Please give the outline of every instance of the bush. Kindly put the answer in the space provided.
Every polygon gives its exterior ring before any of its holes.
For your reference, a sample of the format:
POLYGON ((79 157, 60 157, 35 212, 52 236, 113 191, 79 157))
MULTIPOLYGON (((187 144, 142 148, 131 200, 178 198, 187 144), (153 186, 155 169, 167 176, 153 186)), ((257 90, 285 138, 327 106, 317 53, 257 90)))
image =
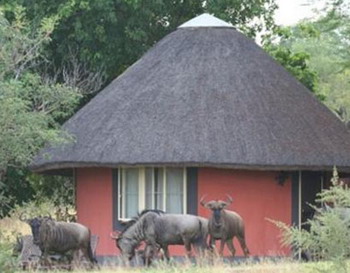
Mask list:
POLYGON ((6 235, 5 236, 0 230, 0 272, 5 273, 11 273, 16 271, 17 259, 12 255, 13 253, 13 245, 6 235))
POLYGON ((70 222, 75 221, 75 216, 76 212, 73 205, 65 204, 57 204, 48 198, 39 198, 41 199, 31 201, 23 204, 22 206, 17 206, 11 211, 10 215, 12 219, 18 219, 22 216, 26 218, 32 218, 40 216, 49 216, 56 220, 61 221, 68 221, 70 222))
POLYGON ((334 169, 331 189, 326 189, 319 193, 316 201, 321 204, 325 204, 322 208, 312 207, 316 210, 314 217, 303 224, 308 224, 311 231, 301 230, 297 227, 291 227, 281 222, 274 222, 282 231, 282 243, 286 246, 291 246, 298 251, 305 251, 312 260, 326 260, 331 261, 337 272, 346 271, 346 259, 350 257, 350 192, 347 186, 340 182, 336 168, 334 169), (328 203, 332 206, 327 206, 328 203))

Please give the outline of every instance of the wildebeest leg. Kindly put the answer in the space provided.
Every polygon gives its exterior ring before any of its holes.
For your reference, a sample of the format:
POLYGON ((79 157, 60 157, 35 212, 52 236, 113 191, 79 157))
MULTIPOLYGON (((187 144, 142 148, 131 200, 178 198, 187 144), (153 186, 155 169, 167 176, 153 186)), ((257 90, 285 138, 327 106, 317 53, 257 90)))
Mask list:
POLYGON ((152 246, 148 245, 147 244, 142 254, 142 259, 145 266, 149 266, 151 263, 151 259, 152 261, 151 257, 153 256, 152 246))
POLYGON ((220 245, 219 255, 222 256, 223 256, 224 247, 226 240, 227 239, 221 238, 220 245))
POLYGON ((187 236, 181 236, 185 247, 187 259, 188 258, 191 256, 191 241, 187 238, 185 237, 187 236))
POLYGON ((244 253, 245 257, 247 257, 250 253, 248 248, 247 248, 245 240, 244 235, 243 236, 241 235, 242 236, 237 236, 237 238, 244 253))
POLYGON ((203 256, 205 252, 208 248, 207 249, 207 245, 205 241, 202 242, 194 244, 192 244, 194 248, 196 253, 198 254, 196 255, 203 256))
POLYGON ((186 240, 187 241, 184 241, 185 248, 186 250, 186 254, 187 258, 190 258, 191 256, 191 245, 190 241, 186 240))
MULTIPOLYGON (((90 254, 89 253, 89 249, 87 247, 83 247, 82 249, 81 247, 81 251, 87 262, 89 262, 89 266, 91 270, 94 266, 94 258, 90 256, 92 255, 90 254)), ((89 245, 88 247, 90 247, 89 245)))
POLYGON ((50 263, 47 251, 43 251, 43 253, 41 257, 42 262, 43 260, 43 264, 46 268, 46 265, 50 270, 51 268, 51 261, 50 263))
POLYGON ((212 249, 216 248, 215 247, 215 241, 214 237, 210 235, 209 242, 210 245, 208 246, 212 249))
POLYGON ((233 258, 235 255, 235 249, 233 243, 233 238, 226 241, 227 246, 229 249, 232 255, 233 258))
POLYGON ((170 257, 168 247, 169 246, 165 245, 160 247, 163 249, 164 255, 168 262, 170 259, 170 257))
POLYGON ((150 266, 152 262, 152 261, 156 254, 158 250, 158 247, 151 245, 147 244, 144 250, 143 257, 144 262, 145 266, 150 266))
POLYGON ((80 263, 79 262, 80 256, 79 249, 75 249, 73 252, 72 268, 75 269, 75 268, 79 268, 80 263))

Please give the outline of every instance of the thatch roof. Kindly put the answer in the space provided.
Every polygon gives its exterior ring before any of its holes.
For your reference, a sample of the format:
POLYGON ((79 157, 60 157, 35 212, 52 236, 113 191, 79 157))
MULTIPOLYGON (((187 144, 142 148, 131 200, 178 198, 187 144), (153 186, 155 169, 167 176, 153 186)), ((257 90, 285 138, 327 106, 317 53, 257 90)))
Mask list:
POLYGON ((223 27, 210 25, 205 27, 185 27, 179 28, 161 40, 138 61, 117 78, 71 118, 63 127, 76 137, 76 142, 59 147, 46 148, 41 154, 48 153, 50 158, 39 156, 31 166, 34 171, 48 171, 78 167, 99 166, 114 167, 120 165, 155 165, 210 166, 255 169, 279 169, 283 170, 302 169, 317 170, 330 169, 334 165, 344 169, 350 168, 350 133, 338 118, 323 105, 299 82, 250 39, 229 26, 223 27))

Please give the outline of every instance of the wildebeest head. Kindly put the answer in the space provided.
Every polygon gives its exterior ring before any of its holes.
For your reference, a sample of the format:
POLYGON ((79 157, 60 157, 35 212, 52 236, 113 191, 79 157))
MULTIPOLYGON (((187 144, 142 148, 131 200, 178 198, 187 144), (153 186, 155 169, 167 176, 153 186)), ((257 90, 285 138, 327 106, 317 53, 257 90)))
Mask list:
POLYGON ((135 250, 136 248, 132 240, 128 238, 124 237, 123 237, 121 232, 112 232, 110 235, 110 237, 116 241, 116 245, 117 247, 120 251, 123 257, 128 258, 126 259, 131 260, 135 255, 135 250))
POLYGON ((118 238, 116 241, 117 246, 123 256, 125 257, 130 261, 135 255, 135 250, 136 248, 134 244, 131 239, 127 238, 118 238))
POLYGON ((40 240, 40 228, 42 225, 44 221, 52 220, 53 219, 49 216, 41 217, 41 216, 30 219, 25 218, 22 213, 21 217, 20 215, 20 220, 26 222, 30 227, 32 232, 33 238, 33 243, 38 245, 40 240))
POLYGON ((39 244, 39 239, 40 229, 43 219, 44 218, 39 217, 35 217, 35 218, 27 220, 27 223, 30 225, 33 237, 33 243, 35 244, 39 244))
POLYGON ((214 222, 215 224, 219 226, 221 221, 221 211, 232 203, 233 201, 232 196, 231 198, 228 194, 227 197, 228 197, 227 201, 217 200, 213 200, 206 202, 204 202, 204 200, 205 196, 202 197, 200 201, 200 204, 204 207, 211 210, 213 214, 214 222))

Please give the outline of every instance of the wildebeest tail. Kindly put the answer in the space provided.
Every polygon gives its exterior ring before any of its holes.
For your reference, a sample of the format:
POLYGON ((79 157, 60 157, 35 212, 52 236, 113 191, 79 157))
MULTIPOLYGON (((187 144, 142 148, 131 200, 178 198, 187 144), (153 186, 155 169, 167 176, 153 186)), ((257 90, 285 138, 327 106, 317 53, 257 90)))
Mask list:
POLYGON ((91 262, 97 264, 97 260, 95 256, 94 257, 91 245, 91 241, 89 241, 88 248, 88 255, 91 262))
POLYGON ((199 223, 199 231, 200 231, 198 235, 194 238, 193 242, 192 242, 195 247, 198 248, 202 248, 202 249, 206 248, 206 244, 205 239, 206 239, 205 232, 202 222, 198 219, 199 223))

